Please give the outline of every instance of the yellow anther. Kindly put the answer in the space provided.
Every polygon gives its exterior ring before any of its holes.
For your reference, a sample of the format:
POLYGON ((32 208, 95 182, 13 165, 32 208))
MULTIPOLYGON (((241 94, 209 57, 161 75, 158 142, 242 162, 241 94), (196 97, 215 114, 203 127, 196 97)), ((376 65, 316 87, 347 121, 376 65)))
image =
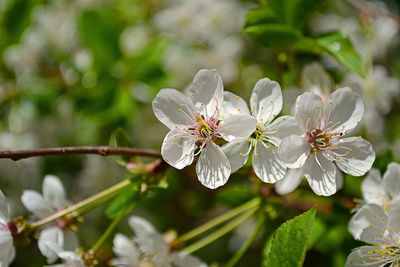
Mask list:
POLYGON ((240 97, 238 96, 235 97, 238 99, 240 99, 240 97))
POLYGON ((258 157, 260 155, 256 153, 255 156, 258 157))
POLYGON ((182 110, 183 109, 179 108, 179 111, 182 112, 182 110))
POLYGON ((276 131, 279 131, 279 128, 276 128, 276 131))
POLYGON ((251 101, 255 103, 257 101, 254 99, 251 101))
POLYGON ((240 142, 237 142, 237 145, 240 145, 240 142))
POLYGON ((279 136, 281 135, 276 135, 277 138, 281 137, 279 136))
POLYGON ((243 156, 243 153, 240 153, 240 156, 243 156))
POLYGON ((240 111, 240 108, 238 108, 237 111, 240 111))
POLYGON ((261 106, 261 110, 265 109, 263 108, 265 107, 261 106))
POLYGON ((171 119, 169 116, 166 118, 171 119))
POLYGON ((284 118, 283 116, 282 120, 286 120, 285 116, 284 118))

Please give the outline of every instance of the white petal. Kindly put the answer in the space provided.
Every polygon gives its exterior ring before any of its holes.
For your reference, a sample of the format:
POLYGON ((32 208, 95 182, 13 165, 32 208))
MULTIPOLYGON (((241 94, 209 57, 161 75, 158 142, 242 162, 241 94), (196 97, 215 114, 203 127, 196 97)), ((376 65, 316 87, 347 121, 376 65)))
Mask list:
POLYGON ((158 93, 152 103, 153 111, 158 119, 164 124, 172 130, 175 129, 175 126, 182 127, 186 126, 187 122, 191 123, 193 120, 193 112, 196 111, 194 107, 189 98, 182 93, 174 89, 161 89, 158 93))
POLYGON ((156 229, 146 220, 143 218, 136 216, 131 216, 128 222, 130 226, 135 233, 136 236, 146 238, 146 237, 148 234, 157 233, 156 229))
POLYGON ((231 142, 226 144, 222 146, 222 149, 229 161, 231 166, 231 173, 232 173, 238 170, 247 162, 249 154, 248 152, 250 147, 250 142, 248 142, 248 139, 244 139, 244 140, 236 142, 231 142))
POLYGON ((300 128, 310 131, 316 128, 317 123, 322 115, 322 107, 323 109, 321 97, 316 94, 312 92, 305 92, 297 98, 296 103, 296 107, 295 116, 300 128))
POLYGON ((43 196, 44 200, 48 202, 51 206, 52 207, 56 209, 60 208, 64 208, 67 204, 66 198, 66 194, 63 185, 59 179, 59 178, 53 175, 46 175, 43 182, 42 189, 43 196))
POLYGON ((21 200, 25 207, 36 216, 39 218, 43 218, 49 216, 54 213, 54 211, 50 206, 50 204, 46 201, 44 199, 38 192, 30 190, 25 190, 21 196, 21 200))
POLYGON ((183 252, 177 252, 179 253, 174 253, 172 254, 173 262, 174 266, 179 267, 189 267, 187 266, 194 267, 207 267, 207 264, 204 263, 197 258, 183 252))
POLYGON ((382 248, 375 246, 363 246, 351 252, 351 253, 348 257, 346 262, 345 267, 369 267, 367 266, 382 267, 386 264, 385 260, 381 261, 377 261, 376 259, 381 258, 380 252, 382 248))
POLYGON ((279 156, 284 163, 285 163, 288 168, 297 168, 302 167, 307 158, 310 153, 310 148, 311 148, 310 144, 305 141, 304 137, 293 135, 283 139, 279 147, 279 156))
POLYGON ((60 249, 63 249, 64 245, 64 235, 62 230, 57 227, 51 227, 45 229, 41 231, 39 236, 38 245, 39 249, 43 256, 47 257, 47 263, 51 264, 55 262, 58 258, 58 253, 60 249))
POLYGON ((392 198, 396 201, 400 199, 400 164, 394 162, 389 164, 383 178, 383 181, 384 187, 389 194, 390 194, 392 198))
POLYGON ((365 204, 354 214, 349 223, 349 229, 350 233, 354 236, 355 239, 360 239, 362 233, 365 228, 370 227, 371 224, 377 226, 382 226, 383 229, 383 227, 380 219, 378 220, 378 216, 380 217, 379 218, 386 216, 385 213, 381 207, 375 204, 365 204))
POLYGON ((263 142, 258 142, 256 146, 254 151, 252 160, 253 166, 255 173, 263 182, 268 183, 274 183, 284 178, 286 172, 286 168, 285 164, 281 161, 279 157, 277 148, 272 145, 268 149, 263 142))
POLYGON ((340 190, 342 188, 343 184, 343 175, 341 171, 335 166, 336 170, 336 175, 335 180, 336 178, 336 191, 340 190))
POLYGON ((130 226, 135 232, 135 240, 141 250, 145 252, 150 255, 156 254, 163 256, 167 255, 168 251, 168 247, 163 238, 161 234, 157 232, 155 228, 146 220, 140 217, 135 216, 131 216, 128 221, 130 226))
POLYGON ((194 153, 196 146, 194 142, 183 134, 183 132, 178 130, 171 130, 166 136, 164 140, 162 145, 161 152, 163 159, 169 164, 177 169, 181 169, 189 165, 193 162, 194 157, 194 153))
POLYGON ((234 115, 225 118, 220 124, 223 138, 229 142, 240 140, 247 138, 254 132, 256 128, 257 122, 255 118, 249 115, 234 115))
POLYGON ((370 143, 367 141, 359 137, 348 137, 340 140, 340 148, 333 150, 337 153, 344 156, 337 158, 336 162, 339 168, 344 172, 354 176, 361 176, 371 169, 373 163, 375 159, 375 153, 370 143))
POLYGON ((400 202, 395 202, 397 203, 393 204, 391 208, 389 213, 388 224, 390 231, 391 229, 392 234, 397 236, 397 241, 399 236, 400 238, 400 202))
POLYGON ((272 123, 268 125, 266 131, 269 132, 274 132, 271 134, 267 134, 269 141, 270 142, 277 146, 279 146, 281 142, 283 139, 292 135, 299 135, 303 134, 301 129, 298 125, 296 118, 292 116, 282 116, 273 121, 272 123))
POLYGON ((302 168, 299 168, 295 169, 288 169, 285 176, 282 180, 277 181, 275 185, 275 191, 280 195, 282 195, 290 193, 296 189, 301 182, 301 181, 304 176, 303 170, 302 168))
POLYGON ((323 156, 322 153, 314 153, 307 159, 303 167, 305 176, 310 186, 317 195, 327 196, 331 195, 335 193, 337 189, 336 184, 336 168, 334 164, 323 156))
POLYGON ((79 267, 85 267, 85 265, 82 260, 81 257, 76 254, 76 253, 68 251, 63 251, 59 253, 59 257, 63 259, 66 262, 70 264, 70 266, 79 267))
POLYGON ((127 264, 136 265, 138 264, 139 253, 131 240, 124 235, 122 234, 116 234, 116 235, 113 242, 113 252, 120 258, 115 260, 121 263, 124 262, 127 264))
POLYGON ((368 203, 376 204, 382 206, 388 201, 388 197, 383 186, 383 183, 381 175, 378 169, 371 169, 371 170, 368 175, 363 181, 361 187, 363 195, 363 199, 368 203))
POLYGON ((9 207, 7 203, 6 199, 1 189, 0 192, 0 223, 5 224, 7 224, 10 218, 10 212, 9 207))
POLYGON ((267 77, 258 81, 255 86, 252 93, 250 100, 250 105, 251 109, 256 116, 258 122, 270 122, 273 118, 279 114, 282 108, 282 92, 280 86, 277 82, 269 80, 267 77))
POLYGON ((246 102, 240 97, 228 91, 224 91, 224 101, 222 113, 221 115, 224 117, 241 114, 246 115, 250 115, 250 111, 249 110, 246 102))
POLYGON ((215 144, 211 142, 206 145, 202 152, 196 165, 196 171, 199 181, 205 186, 211 189, 214 189, 223 185, 227 182, 231 171, 230 163, 220 147, 215 144))
POLYGON ((326 104, 325 111, 325 115, 328 121, 333 122, 337 126, 333 128, 332 132, 349 132, 353 130, 358 124, 361 120, 364 112, 364 105, 360 96, 348 87, 340 88, 334 91, 329 97, 326 104))
POLYGON ((191 94, 191 98, 193 102, 196 106, 203 114, 207 113, 210 115, 214 113, 217 106, 222 108, 223 103, 224 99, 223 94, 223 82, 220 76, 216 70, 211 70, 201 69, 195 76, 189 90, 191 94))
POLYGON ((5 266, 8 266, 12 258, 13 250, 14 250, 13 245, 13 239, 10 232, 8 231, 4 231, 0 230, 0 267, 2 267, 1 263, 2 264, 5 266))

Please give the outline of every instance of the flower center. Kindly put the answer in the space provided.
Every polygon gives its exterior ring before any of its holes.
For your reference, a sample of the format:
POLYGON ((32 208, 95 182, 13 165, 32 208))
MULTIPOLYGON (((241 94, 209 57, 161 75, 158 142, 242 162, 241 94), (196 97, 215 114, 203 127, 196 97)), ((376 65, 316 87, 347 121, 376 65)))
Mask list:
POLYGON ((330 148, 331 144, 331 135, 327 134, 324 130, 320 129, 315 129, 313 130, 307 133, 307 134, 305 138, 308 143, 310 143, 314 151, 320 151, 325 150, 330 148))
POLYGON ((252 134, 250 137, 253 139, 254 139, 258 140, 263 138, 265 134, 263 130, 258 124, 256 128, 256 129, 252 134))
POLYGON ((218 138, 221 137, 220 132, 220 130, 221 126, 219 126, 220 122, 214 117, 209 117, 202 115, 200 115, 195 118, 195 123, 187 129, 183 129, 186 130, 188 135, 192 136, 195 140, 196 142, 200 142, 203 143, 209 141, 213 141, 218 138))

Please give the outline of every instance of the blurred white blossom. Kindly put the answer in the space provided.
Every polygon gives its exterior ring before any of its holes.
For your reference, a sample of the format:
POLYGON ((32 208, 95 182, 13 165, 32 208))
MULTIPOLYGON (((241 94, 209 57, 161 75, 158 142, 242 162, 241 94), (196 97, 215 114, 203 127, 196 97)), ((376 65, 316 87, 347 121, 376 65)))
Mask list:
MULTIPOLYGON (((42 219, 51 215, 67 207, 70 203, 66 198, 66 194, 63 186, 60 180, 56 176, 48 175, 43 179, 42 195, 35 191, 29 190, 25 190, 21 196, 21 200, 25 207, 34 214, 35 217, 42 219)), ((65 219, 62 218, 57 220, 53 224, 47 225, 44 229, 40 231, 39 237, 38 246, 42 254, 47 257, 48 264, 56 261, 58 257, 57 251, 52 248, 49 243, 57 244, 57 246, 63 249, 74 249, 78 246, 78 242, 76 234, 70 228, 69 222, 65 219)))
POLYGON ((13 244, 12 229, 10 229, 9 221, 10 219, 10 210, 5 197, 2 191, 0 189, 0 267, 6 267, 14 260, 15 250, 13 244))
POLYGON ((163 236, 147 221, 141 217, 132 216, 129 220, 129 224, 135 234, 135 238, 129 238, 120 233, 115 236, 113 250, 117 257, 112 260, 112 265, 120 267, 153 266, 168 267, 172 266, 181 267, 206 267, 207 265, 195 257, 182 252, 175 252, 170 254, 168 245, 164 240, 163 236))

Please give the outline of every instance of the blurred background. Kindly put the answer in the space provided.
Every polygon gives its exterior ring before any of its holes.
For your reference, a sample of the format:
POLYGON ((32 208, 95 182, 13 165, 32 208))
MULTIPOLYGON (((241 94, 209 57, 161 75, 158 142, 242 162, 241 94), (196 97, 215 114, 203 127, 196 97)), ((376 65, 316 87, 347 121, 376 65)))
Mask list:
MULTIPOLYGON (((248 100, 256 80, 266 77, 279 82, 283 90, 285 106, 282 114, 290 114, 297 95, 319 82, 327 90, 348 85, 362 95, 365 103, 365 114, 357 133, 371 142, 377 153, 377 160, 374 166, 383 172, 390 161, 400 161, 400 66, 398 2, 392 0, 371 2, 377 8, 373 13, 367 1, 350 0, 322 1, 306 20, 302 35, 313 36, 336 30, 348 37, 361 58, 365 74, 364 78, 345 67, 332 56, 301 51, 286 43, 271 44, 248 35, 243 30, 249 10, 262 6, 268 8, 268 1, 210 0, 58 0, 48 1, 26 0, 0 0, 0 150, 9 150, 59 146, 108 145, 113 133, 119 128, 124 129, 135 147, 159 150, 167 128, 156 120, 151 108, 152 99, 161 88, 174 88, 184 91, 200 68, 218 69, 226 89, 248 100), (321 80, 316 61, 328 72, 333 82, 321 80), (308 72, 303 69, 311 64, 315 68, 308 72)), ((181 171, 169 170, 167 174, 168 187, 153 197, 141 202, 133 212, 148 219, 162 232, 173 229, 181 234, 201 224, 230 208, 246 201, 262 190, 267 192, 274 214, 238 266, 260 266, 271 235, 279 224, 316 204, 318 212, 304 266, 342 266, 351 250, 362 243, 353 240, 347 229, 353 197, 361 197, 360 184, 363 179, 346 176, 342 190, 331 198, 317 197, 304 180, 296 192, 280 197, 273 193, 273 186, 261 184, 250 168, 245 168, 234 174, 223 188, 212 191, 200 186, 192 166, 181 171)), ((63 181, 69 198, 75 202, 107 188, 129 175, 114 157, 105 158, 94 155, 35 158, 20 161, 0 160, 0 186, 10 202, 13 216, 28 214, 19 200, 24 189, 41 190, 42 179, 47 174, 57 175, 63 181)), ((221 264, 227 261, 251 232, 255 222, 250 220, 234 231, 194 254, 209 264, 221 264)), ((93 245, 109 223, 101 208, 85 216, 79 232, 80 244, 87 249, 93 245)), ((27 266, 26 259, 30 261, 29 266, 42 266, 45 262, 36 246, 18 248, 17 257, 11 266, 27 266)), ((111 258, 111 239, 103 249, 104 258, 111 258)), ((132 233, 124 221, 118 229, 128 235, 132 233)))

